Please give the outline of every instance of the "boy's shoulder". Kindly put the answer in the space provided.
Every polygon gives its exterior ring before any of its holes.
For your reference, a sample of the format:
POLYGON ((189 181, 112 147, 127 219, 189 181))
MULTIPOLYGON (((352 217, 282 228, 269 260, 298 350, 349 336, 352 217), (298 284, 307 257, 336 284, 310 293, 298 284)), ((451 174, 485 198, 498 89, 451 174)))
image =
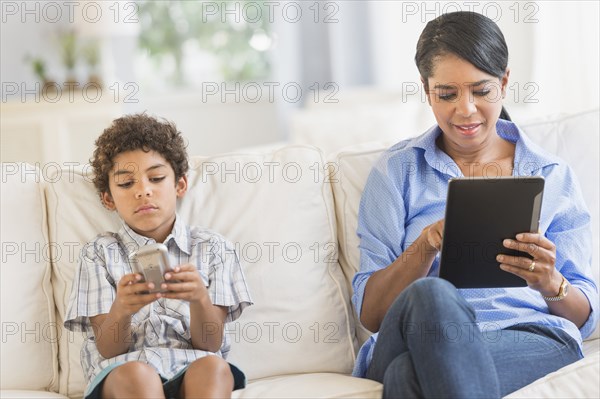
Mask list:
POLYGON ((209 228, 204 227, 200 226, 188 226, 189 236, 192 242, 197 244, 202 242, 211 243, 222 243, 228 245, 233 245, 225 236, 209 228))
POLYGON ((93 248, 110 247, 121 244, 118 233, 106 231, 98 234, 87 242, 84 246, 93 248))

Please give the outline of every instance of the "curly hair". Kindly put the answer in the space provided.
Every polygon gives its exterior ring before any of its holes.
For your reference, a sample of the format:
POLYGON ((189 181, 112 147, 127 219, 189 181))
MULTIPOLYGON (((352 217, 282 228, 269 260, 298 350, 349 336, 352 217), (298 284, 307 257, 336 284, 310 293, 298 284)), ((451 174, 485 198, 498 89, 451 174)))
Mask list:
POLYGON ((158 153, 168 161, 174 171, 176 181, 186 174, 189 168, 185 142, 181 134, 177 129, 174 123, 166 120, 160 121, 144 113, 128 115, 115 119, 109 127, 105 129, 95 142, 96 147, 90 162, 94 172, 93 183, 101 197, 103 193, 110 193, 109 182, 109 174, 113 167, 115 157, 124 152, 138 150, 142 150, 146 152, 153 151, 158 153))

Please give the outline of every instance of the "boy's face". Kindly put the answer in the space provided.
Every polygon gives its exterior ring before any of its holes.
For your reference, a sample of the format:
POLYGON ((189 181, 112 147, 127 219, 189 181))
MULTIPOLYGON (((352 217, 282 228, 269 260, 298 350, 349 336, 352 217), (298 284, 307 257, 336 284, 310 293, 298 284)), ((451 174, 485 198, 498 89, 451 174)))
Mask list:
POLYGON ((102 198, 106 206, 112 210, 116 210, 122 219, 138 234, 154 239, 160 243, 170 234, 175 220, 176 200, 185 194, 187 187, 187 179, 184 175, 176 183, 173 167, 156 151, 145 152, 140 149, 121 153, 114 158, 114 167, 109 173, 109 183, 110 193, 103 193, 102 198))

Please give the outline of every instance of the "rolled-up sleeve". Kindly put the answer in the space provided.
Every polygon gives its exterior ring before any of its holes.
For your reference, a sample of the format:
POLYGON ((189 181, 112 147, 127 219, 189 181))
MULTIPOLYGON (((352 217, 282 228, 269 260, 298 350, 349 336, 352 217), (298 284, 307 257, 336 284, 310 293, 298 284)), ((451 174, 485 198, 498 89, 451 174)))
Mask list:
POLYGON ((373 273, 386 267, 397 259, 402 252, 402 245, 404 238, 405 209, 402 196, 398 192, 396 187, 386 174, 381 171, 381 162, 372 170, 369 176, 362 195, 359 208, 357 233, 360 239, 360 268, 353 279, 353 292, 352 301, 358 315, 361 315, 365 289, 368 279, 373 273))
POLYGON ((556 256, 556 267, 572 286, 580 289, 588 299, 591 311, 589 318, 580 329, 581 334, 584 339, 592 334, 598 322, 598 313, 599 299, 597 282, 594 281, 592 270, 592 255, 593 249, 591 226, 591 218, 583 198, 577 179, 569 167, 564 168, 564 183, 560 204, 546 233, 548 239, 554 243, 557 249, 556 256))

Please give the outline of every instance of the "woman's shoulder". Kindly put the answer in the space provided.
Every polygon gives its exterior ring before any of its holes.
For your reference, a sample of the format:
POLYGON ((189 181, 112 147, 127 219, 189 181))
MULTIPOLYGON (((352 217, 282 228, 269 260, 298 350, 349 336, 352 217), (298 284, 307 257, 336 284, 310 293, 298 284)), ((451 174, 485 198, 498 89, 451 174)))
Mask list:
POLYGON ((437 132, 437 126, 434 126, 425 132, 419 135, 402 140, 393 145, 383 152, 375 163, 374 168, 386 174, 388 174, 395 170, 402 169, 402 165, 413 165, 416 167, 423 160, 425 151, 435 145, 435 140, 439 132, 437 132))

